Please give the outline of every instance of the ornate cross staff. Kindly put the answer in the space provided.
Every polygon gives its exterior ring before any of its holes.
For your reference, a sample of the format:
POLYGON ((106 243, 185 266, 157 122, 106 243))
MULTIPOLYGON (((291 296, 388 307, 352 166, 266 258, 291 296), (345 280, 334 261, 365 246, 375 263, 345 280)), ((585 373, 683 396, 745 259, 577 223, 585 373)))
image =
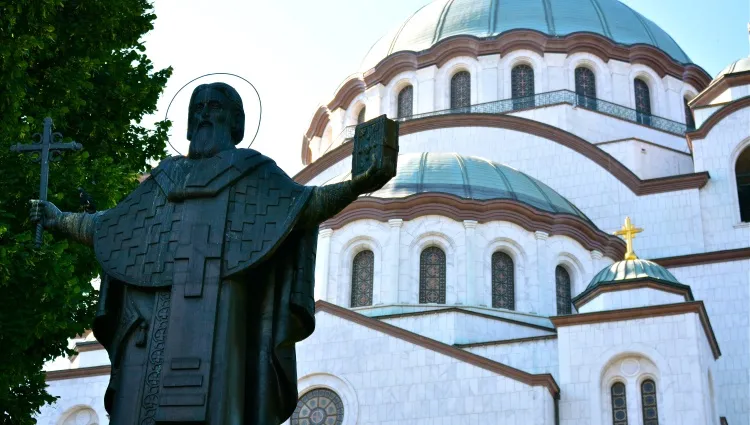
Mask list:
MULTIPOLYGON (((49 162, 59 160, 63 150, 82 150, 82 145, 75 142, 62 143, 63 136, 60 132, 51 133, 53 122, 50 117, 46 117, 43 122, 44 124, 43 134, 36 133, 31 137, 35 140, 30 144, 17 144, 11 147, 11 151, 20 153, 22 152, 39 153, 39 158, 34 161, 41 162, 41 173, 39 194, 39 198, 42 202, 47 200, 47 194, 49 171, 49 162)), ((41 220, 37 224, 35 242, 36 247, 39 248, 42 242, 43 224, 41 220)))
POLYGON ((625 260, 633 260, 638 259, 633 250, 633 244, 632 242, 636 234, 641 232, 644 230, 641 228, 637 228, 631 223, 630 217, 626 217, 624 227, 620 230, 613 233, 619 236, 623 236, 626 242, 626 249, 625 260))

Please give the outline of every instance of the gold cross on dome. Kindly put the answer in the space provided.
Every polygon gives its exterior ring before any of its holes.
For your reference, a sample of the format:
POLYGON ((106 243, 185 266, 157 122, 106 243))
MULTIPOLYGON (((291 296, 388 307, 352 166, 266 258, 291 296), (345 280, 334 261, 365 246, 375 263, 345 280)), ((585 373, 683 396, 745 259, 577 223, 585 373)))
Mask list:
POLYGON ((626 243, 626 247, 625 260, 633 260, 638 259, 633 250, 633 244, 632 242, 636 234, 641 232, 644 230, 641 228, 637 228, 633 226, 630 217, 626 217, 624 227, 620 230, 613 233, 616 235, 621 236, 625 239, 626 243))

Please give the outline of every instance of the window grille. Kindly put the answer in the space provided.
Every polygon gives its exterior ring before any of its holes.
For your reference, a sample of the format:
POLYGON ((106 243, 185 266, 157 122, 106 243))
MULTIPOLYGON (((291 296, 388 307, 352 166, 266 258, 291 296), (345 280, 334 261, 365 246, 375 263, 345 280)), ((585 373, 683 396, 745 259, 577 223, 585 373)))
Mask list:
POLYGON ((460 71, 453 76, 451 80, 450 99, 450 105, 451 109, 469 107, 471 103, 471 81, 470 73, 466 71, 460 71))
POLYGON ((344 407, 341 398, 334 392, 328 389, 322 388, 316 388, 304 394, 299 400, 290 420, 290 425, 308 425, 313 424, 342 425, 344 417, 344 407))
POLYGON ((433 246, 422 251, 420 258, 420 276, 419 299, 419 303, 431 303, 446 304, 446 258, 443 250, 433 246))
POLYGON ((658 418, 657 399, 655 382, 649 379, 644 381, 641 385, 642 406, 643 414, 643 425, 658 425, 658 418))
POLYGON ((640 79, 634 79, 635 106, 637 122, 646 125, 650 125, 651 113, 651 104, 649 87, 646 82, 640 79))
POLYGON ((495 308, 503 308, 512 310, 515 308, 514 301, 514 264, 512 258, 507 254, 503 252, 495 252, 492 256, 492 306, 495 308))
POLYGON ((618 382, 612 385, 611 390, 612 413, 613 417, 613 425, 628 425, 627 412, 626 389, 625 385, 622 382, 618 382))
POLYGON ((413 113, 413 86, 409 85, 410 86, 405 87, 399 92, 398 96, 397 117, 400 118, 410 117, 413 113))
POLYGON ((688 104, 689 100, 686 98, 684 98, 684 105, 685 121, 688 131, 694 130, 695 128, 695 122, 693 113, 689 105, 688 104))
POLYGON ((555 271, 557 302, 557 315, 567 315, 571 314, 571 282, 570 275, 566 269, 562 266, 557 266, 555 271))
POLYGON ((360 252, 354 257, 352 267, 351 307, 372 306, 374 271, 374 256, 373 252, 369 250, 365 250, 360 252))
POLYGON ((532 67, 526 64, 522 64, 514 67, 511 72, 511 95, 513 99, 513 103, 514 109, 524 109, 534 107, 535 103, 534 71, 532 67))
POLYGON ((585 67, 579 67, 575 69, 575 89, 577 96, 577 104, 586 108, 596 110, 596 80, 593 71, 585 67))

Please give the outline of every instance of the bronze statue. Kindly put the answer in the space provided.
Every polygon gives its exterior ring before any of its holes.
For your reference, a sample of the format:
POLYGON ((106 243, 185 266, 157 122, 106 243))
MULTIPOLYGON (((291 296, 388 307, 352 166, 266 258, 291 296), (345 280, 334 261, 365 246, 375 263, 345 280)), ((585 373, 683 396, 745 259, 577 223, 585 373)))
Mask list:
POLYGON ((47 228, 92 246, 103 270, 98 312, 93 325, 94 334, 107 350, 113 367, 104 404, 114 425, 169 423, 278 425, 291 415, 297 402, 295 343, 309 336, 314 330, 313 273, 318 226, 360 196, 378 189, 395 175, 395 156, 377 152, 379 144, 397 148, 397 134, 393 121, 380 119, 383 131, 369 132, 391 140, 370 140, 371 166, 350 181, 319 187, 299 186, 270 159, 251 149, 236 149, 244 134, 244 111, 239 93, 225 83, 198 86, 191 96, 188 127, 189 155, 166 158, 136 190, 112 209, 93 213, 62 213, 52 203, 32 200, 31 217, 47 228))

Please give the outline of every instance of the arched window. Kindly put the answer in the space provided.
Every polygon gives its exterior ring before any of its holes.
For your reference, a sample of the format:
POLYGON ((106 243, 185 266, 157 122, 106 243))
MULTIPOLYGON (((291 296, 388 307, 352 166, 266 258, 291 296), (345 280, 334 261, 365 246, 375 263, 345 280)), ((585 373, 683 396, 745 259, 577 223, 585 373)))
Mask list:
POLYGON ((366 107, 364 105, 360 110, 358 114, 357 120, 357 124, 361 124, 361 123, 365 122, 366 107))
POLYGON ((354 257, 352 267, 351 307, 355 307, 368 306, 372 305, 373 301, 374 253, 368 249, 360 252, 354 257))
POLYGON ((637 122, 643 124, 650 125, 651 119, 651 104, 649 87, 647 83, 641 79, 635 79, 634 82, 635 105, 637 122))
POLYGON ((325 424, 328 425, 342 425, 345 413, 343 403, 340 397, 334 392, 328 389, 320 388, 316 388, 304 394, 299 400, 290 420, 291 425, 325 424))
POLYGON ((532 108, 535 104, 534 99, 535 90, 534 83, 534 72, 532 67, 526 64, 522 64, 514 67, 511 72, 511 95, 513 99, 513 105, 514 109, 532 108))
POLYGON ((739 156, 735 165, 735 172, 737 187, 740 212, 740 217, 742 222, 750 222, 750 147, 747 147, 739 156))
POLYGON ((642 382, 641 388, 643 419, 643 425, 658 425, 658 415, 656 389, 655 382, 649 379, 642 382))
POLYGON ((613 421, 613 425, 628 425, 627 414, 626 386, 621 382, 615 382, 611 388, 611 397, 613 421))
POLYGON ((690 107, 688 104, 689 100, 686 98, 684 98, 684 109, 686 126, 688 130, 694 130, 695 128, 695 123, 694 116, 690 107))
POLYGON ((596 81, 593 71, 585 67, 579 67, 575 69, 575 89, 577 97, 577 101, 578 105, 588 109, 592 109, 596 110, 596 81))
POLYGON ((419 303, 431 303, 446 304, 446 259, 444 251, 436 246, 429 247, 422 251, 420 258, 420 270, 419 303))
POLYGON ((64 419, 60 423, 63 425, 98 425, 99 421, 98 416, 94 410, 88 407, 82 407, 74 410, 67 414, 64 419))
POLYGON ((567 315, 571 314, 571 280, 569 272, 562 266, 558 265, 555 270, 557 305, 557 315, 567 315))
POLYGON ((495 308, 503 308, 513 310, 515 306, 514 303, 514 264, 512 259, 507 253, 497 251, 493 254, 491 259, 492 265, 492 306, 495 308))
POLYGON ((451 77, 450 94, 450 109, 469 107, 471 103, 471 77, 469 71, 460 71, 451 77))
POLYGON ((405 87, 398 93, 397 118, 403 118, 411 116, 413 113, 413 86, 410 85, 405 87))

